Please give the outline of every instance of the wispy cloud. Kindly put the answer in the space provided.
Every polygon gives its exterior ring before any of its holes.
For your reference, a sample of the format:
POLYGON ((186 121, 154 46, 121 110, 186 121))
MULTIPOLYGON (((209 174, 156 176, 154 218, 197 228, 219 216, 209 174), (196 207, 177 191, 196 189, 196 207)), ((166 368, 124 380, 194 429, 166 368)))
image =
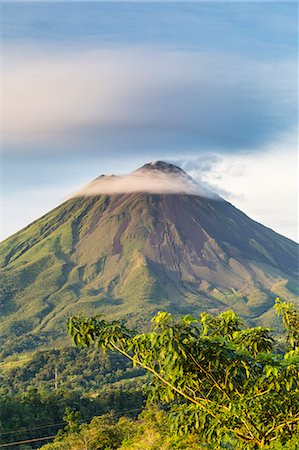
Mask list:
POLYGON ((74 150, 77 146, 81 148, 96 145, 98 149, 104 148, 117 151, 128 148, 134 151, 143 146, 149 148, 167 141, 167 148, 184 147, 188 152, 192 148, 240 149, 257 147, 283 130, 296 120, 297 92, 297 66, 295 61, 287 60, 266 63, 219 54, 170 52, 152 48, 99 49, 74 52, 33 47, 21 52, 15 47, 7 46, 4 59, 4 99, 4 146, 14 151, 29 149, 74 150))
POLYGON ((203 186, 197 183, 184 173, 180 174, 164 173, 157 170, 149 170, 140 169, 126 175, 119 175, 103 176, 99 177, 73 194, 71 197, 94 196, 101 194, 106 194, 111 195, 115 194, 140 193, 167 194, 181 194, 198 195, 208 197, 215 198, 215 194, 203 186))
POLYGON ((238 155, 226 153, 207 154, 191 158, 184 156, 180 159, 173 158, 172 161, 182 166, 197 180, 205 183, 213 190, 257 221, 298 242, 298 144, 297 129, 292 132, 282 134, 279 139, 260 148, 258 152, 252 152, 248 151, 238 155))

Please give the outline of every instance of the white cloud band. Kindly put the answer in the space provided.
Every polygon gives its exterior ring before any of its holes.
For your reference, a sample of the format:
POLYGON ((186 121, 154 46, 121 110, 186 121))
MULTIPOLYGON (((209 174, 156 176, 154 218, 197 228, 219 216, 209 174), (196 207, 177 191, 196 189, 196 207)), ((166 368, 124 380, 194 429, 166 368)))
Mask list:
POLYGON ((18 151, 38 142, 58 142, 75 143, 77 139, 93 136, 101 143, 103 136, 109 137, 109 145, 121 147, 125 137, 133 143, 133 135, 138 129, 145 138, 152 134, 162 141, 165 134, 171 134, 206 148, 242 148, 249 145, 253 147, 262 140, 295 120, 294 115, 297 105, 297 66, 295 61, 267 62, 242 60, 242 58, 216 54, 182 53, 145 48, 103 49, 75 51, 40 48, 22 49, 8 45, 4 51, 3 74, 3 109, 4 143, 18 151))

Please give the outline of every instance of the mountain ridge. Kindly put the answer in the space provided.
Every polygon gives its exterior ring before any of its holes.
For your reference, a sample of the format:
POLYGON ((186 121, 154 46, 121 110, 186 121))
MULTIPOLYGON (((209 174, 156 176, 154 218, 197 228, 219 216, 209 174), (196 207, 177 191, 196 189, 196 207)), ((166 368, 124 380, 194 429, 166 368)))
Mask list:
POLYGON ((297 277, 298 273, 298 244, 257 223, 220 197, 212 198, 183 193, 158 194, 154 193, 131 192, 110 195, 104 194, 71 198, 1 244, 0 266, 2 274, 0 287, 3 307, 2 334, 4 341, 10 340, 10 349, 36 348, 44 343, 59 342, 63 339, 66 320, 72 314, 82 311, 89 314, 100 313, 110 318, 124 318, 131 326, 144 327, 148 318, 158 310, 166 309, 176 314, 196 313, 207 309, 215 313, 232 307, 250 324, 276 324, 271 309, 276 296, 298 301, 297 277), (8 338, 12 333, 18 334, 16 338, 8 338))

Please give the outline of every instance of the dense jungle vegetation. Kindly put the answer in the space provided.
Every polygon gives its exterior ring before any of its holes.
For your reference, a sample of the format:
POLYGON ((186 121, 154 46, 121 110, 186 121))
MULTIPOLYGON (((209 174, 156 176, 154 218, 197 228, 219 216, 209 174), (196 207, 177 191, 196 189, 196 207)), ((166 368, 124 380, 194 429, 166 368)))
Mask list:
MULTIPOLYGON (((79 349, 58 349, 35 353, 29 361, 18 367, 9 367, 9 360, 2 371, 1 430, 3 444, 47 436, 57 436, 43 446, 43 450, 150 449, 154 450, 189 449, 278 449, 294 450, 298 448, 299 438, 299 314, 294 305, 277 300, 275 310, 282 319, 285 330, 285 340, 275 339, 269 329, 261 327, 245 328, 237 315, 230 310, 215 316, 203 312, 199 318, 188 316, 176 319, 166 312, 160 312, 153 319, 153 331, 140 334, 129 329, 120 321, 107 322, 99 317, 73 316, 69 322, 69 331, 79 349)), ((8 447, 24 450, 40 447, 45 441, 36 441, 8 447)))
MULTIPOLYGON (((226 311, 216 316, 206 313, 201 313, 199 318, 185 316, 178 320, 166 312, 160 312, 152 320, 154 327, 152 332, 139 334, 129 329, 121 321, 106 322, 103 318, 75 316, 69 320, 69 331, 78 347, 88 346, 95 344, 105 350, 109 349, 125 356, 132 361, 134 366, 145 368, 150 375, 148 390, 148 403, 152 404, 156 402, 169 408, 167 419, 170 432, 177 436, 182 436, 188 434, 197 436, 196 446, 207 445, 211 448, 252 449, 292 445, 292 440, 296 439, 298 445, 299 417, 299 313, 293 304, 276 299, 275 307, 277 314, 281 316, 286 333, 286 347, 279 346, 272 337, 270 329, 264 327, 244 328, 240 318, 232 311, 226 311)), ((107 448, 117 448, 109 444, 107 448)), ((53 448, 63 449, 59 445, 53 448)), ((121 444, 126 443, 126 437, 121 444)))
MULTIPOLYGON (((131 364, 123 357, 109 352, 105 354, 98 349, 80 350, 73 348, 65 348, 41 351, 21 357, 17 362, 14 354, 0 366, 0 424, 1 444, 52 436, 65 427, 67 423, 65 418, 66 411, 76 411, 79 423, 89 421, 94 417, 113 411, 114 414, 135 417, 142 409, 145 397, 141 390, 144 382, 144 370, 132 368, 131 364), (55 384, 55 370, 57 374, 56 387, 55 384)), ((25 448, 36 448, 41 446, 44 442, 38 441, 25 448)), ((22 446, 16 445, 7 448, 15 448, 20 450, 22 446)))

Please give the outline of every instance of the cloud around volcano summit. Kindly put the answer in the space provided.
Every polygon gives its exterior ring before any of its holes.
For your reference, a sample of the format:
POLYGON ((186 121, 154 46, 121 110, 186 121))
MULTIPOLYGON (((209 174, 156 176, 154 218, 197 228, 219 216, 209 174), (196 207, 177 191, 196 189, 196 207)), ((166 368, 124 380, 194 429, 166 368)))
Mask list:
MULTIPOLYGON (((200 196, 212 198, 220 198, 206 187, 197 183, 188 175, 183 171, 176 170, 174 171, 162 171, 154 167, 149 170, 148 168, 142 168, 125 175, 102 175, 74 193, 71 197, 94 196, 104 194, 110 195, 119 194, 141 193, 162 194, 183 194, 200 196)), ((168 163, 163 163, 166 167, 168 163)))

